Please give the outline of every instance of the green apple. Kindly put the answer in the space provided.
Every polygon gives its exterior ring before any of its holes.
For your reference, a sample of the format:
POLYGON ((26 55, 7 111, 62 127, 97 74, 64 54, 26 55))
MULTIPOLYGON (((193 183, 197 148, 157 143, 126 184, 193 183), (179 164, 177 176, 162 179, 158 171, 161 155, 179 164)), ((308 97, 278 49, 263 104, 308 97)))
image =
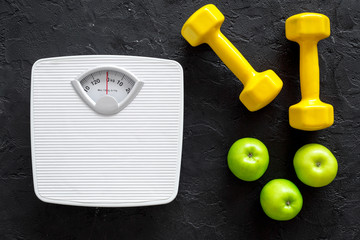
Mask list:
POLYGON ((322 187, 327 185, 333 181, 336 176, 338 168, 338 164, 336 159, 329 149, 319 144, 307 144, 299 149, 295 154, 293 163, 297 175, 300 180, 305 184, 314 187, 322 187))
POLYGON ((274 179, 267 183, 263 188, 260 195, 260 202, 263 209, 267 216, 273 219, 282 221, 289 220, 295 217, 300 211, 302 209, 303 201, 302 195, 296 185, 290 181, 285 179, 274 179))
POLYGON ((253 138, 243 138, 236 141, 231 147, 228 153, 227 159, 229 168, 234 175, 240 179, 246 181, 254 181, 260 178, 265 172, 268 166, 269 162, 269 156, 268 151, 266 147, 262 142, 257 139, 253 138))

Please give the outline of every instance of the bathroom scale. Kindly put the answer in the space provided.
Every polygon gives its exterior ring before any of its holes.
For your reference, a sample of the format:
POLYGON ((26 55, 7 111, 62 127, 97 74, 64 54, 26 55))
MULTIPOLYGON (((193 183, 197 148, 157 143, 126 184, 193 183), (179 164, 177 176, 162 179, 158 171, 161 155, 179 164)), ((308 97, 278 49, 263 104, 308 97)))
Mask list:
POLYGON ((147 57, 106 55, 83 55, 40 59, 33 65, 31 79, 31 141, 33 176, 35 193, 39 199, 45 202, 68 205, 102 207, 128 207, 167 204, 177 196, 179 181, 182 147, 183 125, 183 69, 177 61, 147 57))

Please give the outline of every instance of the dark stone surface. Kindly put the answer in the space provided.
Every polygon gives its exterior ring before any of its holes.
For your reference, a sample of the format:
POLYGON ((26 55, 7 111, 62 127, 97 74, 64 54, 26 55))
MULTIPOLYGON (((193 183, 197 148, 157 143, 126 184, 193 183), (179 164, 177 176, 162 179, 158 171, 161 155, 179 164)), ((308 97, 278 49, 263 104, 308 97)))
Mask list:
POLYGON ((284 80, 284 88, 274 102, 260 111, 251 113, 237 100, 243 86, 206 45, 193 48, 181 37, 180 30, 184 22, 196 10, 209 1, 97 1, 93 0, 79 1, 45 1, 1 0, 0 5, 0 129, 0 239, 258 239, 360 239, 360 121, 360 4, 358 0, 335 1, 318 0, 273 0, 213 1, 227 18, 221 29, 258 71, 272 69, 284 80), (37 199, 33 190, 31 167, 29 104, 30 100, 30 77, 32 64, 40 58, 81 54, 111 54, 149 56, 176 60, 183 65, 185 78, 185 117, 183 155, 178 198, 168 205, 138 208, 86 208, 46 204, 37 199), (299 81, 299 50, 297 44, 285 39, 284 22, 289 16, 306 11, 325 13, 331 20, 331 36, 319 43, 322 100, 334 105, 335 111, 335 124, 326 130, 314 132, 304 132, 292 129, 288 123, 288 107, 300 100, 299 81), (311 142, 321 143, 328 147, 338 159, 339 171, 335 181, 328 186, 318 189, 307 187, 297 179, 292 164, 292 159, 298 147, 311 142), (250 183, 243 182, 235 178, 228 169, 226 159, 228 149, 235 140, 246 136, 256 137, 266 144, 270 153, 270 164, 268 170, 260 180, 250 183), (304 197, 304 207, 296 219, 286 222, 277 222, 270 219, 264 214, 259 203, 259 194, 265 183, 274 178, 288 178, 298 186, 304 197))

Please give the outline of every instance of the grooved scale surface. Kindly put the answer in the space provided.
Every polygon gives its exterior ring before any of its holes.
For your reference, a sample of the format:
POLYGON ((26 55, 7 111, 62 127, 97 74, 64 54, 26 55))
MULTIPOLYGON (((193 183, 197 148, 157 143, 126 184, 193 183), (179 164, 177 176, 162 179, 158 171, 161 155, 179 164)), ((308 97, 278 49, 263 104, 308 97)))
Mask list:
POLYGON ((76 56, 44 59, 35 63, 32 70, 31 116, 32 157, 35 192, 41 200, 54 203, 88 206, 138 206, 168 203, 175 198, 178 189, 182 144, 183 116, 183 74, 181 66, 175 61, 151 58, 124 56, 76 56), (123 68, 135 75, 144 85, 140 92, 130 104, 118 114, 107 116, 96 113, 79 97, 70 82, 86 71, 99 66, 115 66, 123 68))

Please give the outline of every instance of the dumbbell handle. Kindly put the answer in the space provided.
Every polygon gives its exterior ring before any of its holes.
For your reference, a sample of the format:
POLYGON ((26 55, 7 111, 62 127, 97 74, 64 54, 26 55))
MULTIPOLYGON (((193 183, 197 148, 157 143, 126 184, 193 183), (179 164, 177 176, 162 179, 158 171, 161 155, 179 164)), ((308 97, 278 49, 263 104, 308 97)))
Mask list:
POLYGON ((222 34, 220 30, 214 32, 208 39, 208 44, 213 50, 220 58, 225 64, 237 77, 245 86, 247 81, 257 73, 249 63, 243 56, 226 37, 222 34))
POLYGON ((302 99, 308 100, 315 99, 319 99, 319 65, 318 56, 317 41, 311 40, 307 40, 299 42, 300 48, 300 79, 301 91, 302 99))

